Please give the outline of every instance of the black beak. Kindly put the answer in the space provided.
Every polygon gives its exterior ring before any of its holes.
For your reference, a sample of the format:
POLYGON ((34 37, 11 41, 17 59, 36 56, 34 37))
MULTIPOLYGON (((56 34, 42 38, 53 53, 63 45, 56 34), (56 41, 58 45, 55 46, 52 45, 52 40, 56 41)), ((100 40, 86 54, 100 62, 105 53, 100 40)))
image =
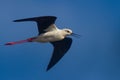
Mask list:
POLYGON ((70 34, 75 37, 79 38, 81 35, 74 33, 70 34))

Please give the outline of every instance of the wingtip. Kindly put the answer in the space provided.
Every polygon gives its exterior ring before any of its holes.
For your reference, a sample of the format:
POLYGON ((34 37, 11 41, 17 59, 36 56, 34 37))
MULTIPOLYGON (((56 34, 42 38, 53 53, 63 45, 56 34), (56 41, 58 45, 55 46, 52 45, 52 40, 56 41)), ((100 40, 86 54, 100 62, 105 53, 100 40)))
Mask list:
POLYGON ((24 20, 22 20, 13 20, 13 22, 20 22, 24 20))
POLYGON ((50 69, 46 69, 46 73, 48 70, 50 69))
POLYGON ((17 22, 17 20, 13 20, 13 22, 17 22))
POLYGON ((50 69, 50 67, 47 67, 46 71, 49 71, 50 69))

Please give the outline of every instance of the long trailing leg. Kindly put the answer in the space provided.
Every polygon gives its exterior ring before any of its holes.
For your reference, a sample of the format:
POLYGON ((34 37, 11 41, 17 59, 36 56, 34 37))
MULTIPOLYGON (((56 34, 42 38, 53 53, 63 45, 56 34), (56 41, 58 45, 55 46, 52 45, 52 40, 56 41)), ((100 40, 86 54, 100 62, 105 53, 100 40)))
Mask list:
POLYGON ((30 38, 23 40, 12 42, 5 43, 4 45, 11 45, 24 43, 29 42, 33 42, 34 39, 36 39, 36 37, 31 37, 33 38, 30 38))

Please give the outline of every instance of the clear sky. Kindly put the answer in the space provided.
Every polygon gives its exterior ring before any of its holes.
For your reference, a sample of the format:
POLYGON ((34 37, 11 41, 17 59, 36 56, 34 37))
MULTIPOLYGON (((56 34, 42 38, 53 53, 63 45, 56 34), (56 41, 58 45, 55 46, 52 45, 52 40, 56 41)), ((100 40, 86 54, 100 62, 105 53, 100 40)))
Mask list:
POLYGON ((120 80, 120 1, 118 0, 0 0, 0 43, 1 45, 7 42, 20 40, 35 36, 38 34, 36 24, 31 22, 18 23, 12 22, 13 20, 18 19, 39 16, 44 16, 48 15, 57 16, 58 18, 56 22, 56 25, 60 28, 64 28, 64 27, 72 29, 74 33, 76 33, 82 35, 82 37, 80 38, 71 37, 73 38, 73 43, 70 50, 67 53, 50 71, 46 72, 46 68, 52 54, 53 49, 51 44, 31 43, 20 44, 12 46, 0 46, 0 80, 120 80))

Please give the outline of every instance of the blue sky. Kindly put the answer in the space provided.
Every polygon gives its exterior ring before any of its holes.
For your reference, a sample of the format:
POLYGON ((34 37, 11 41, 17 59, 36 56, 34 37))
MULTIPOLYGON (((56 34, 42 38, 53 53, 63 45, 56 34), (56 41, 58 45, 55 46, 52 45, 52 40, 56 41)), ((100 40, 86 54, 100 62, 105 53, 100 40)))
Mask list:
POLYGON ((58 64, 53 67, 50 71, 46 72, 46 68, 50 59, 52 52, 53 49, 51 44, 32 43, 28 43, 11 46, 0 46, 0 80, 120 80, 120 1, 118 0, 58 0, 60 1, 54 0, 1 0, 0 3, 0 44, 3 44, 10 41, 15 41, 24 39, 35 36, 38 34, 36 24, 34 23, 29 22, 21 23, 16 23, 12 22, 13 20, 23 18, 38 16, 52 15, 58 17, 56 24, 59 28, 71 28, 75 34, 76 33, 82 35, 82 37, 78 39, 73 37, 73 43, 71 48, 67 53, 60 61, 58 64))

